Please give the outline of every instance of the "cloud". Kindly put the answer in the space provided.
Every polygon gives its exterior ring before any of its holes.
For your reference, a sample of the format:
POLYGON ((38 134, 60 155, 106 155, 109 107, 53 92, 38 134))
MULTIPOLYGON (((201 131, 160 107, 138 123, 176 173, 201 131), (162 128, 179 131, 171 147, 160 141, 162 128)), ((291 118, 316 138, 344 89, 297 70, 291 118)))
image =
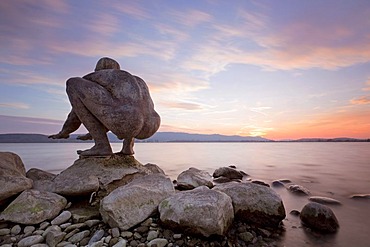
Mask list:
POLYGON ((148 11, 134 1, 126 1, 124 2, 114 2, 113 4, 114 8, 120 12, 128 15, 134 18, 142 20, 144 19, 148 19, 151 17, 148 11))
POLYGON ((190 9, 185 11, 181 11, 173 10, 170 14, 178 24, 187 26, 188 27, 194 27, 203 23, 209 22, 213 19, 211 15, 205 12, 193 9, 190 9))
POLYGON ((198 103, 188 102, 179 102, 161 101, 163 102, 159 102, 159 104, 167 108, 172 108, 186 110, 192 111, 196 110, 200 110, 204 109, 203 105, 198 103))
POLYGON ((29 105, 21 102, 8 102, 6 103, 0 103, 0 108, 6 108, 23 109, 29 109, 30 107, 29 105))
POLYGON ((370 95, 366 96, 363 96, 353 99, 349 102, 351 102, 351 104, 356 105, 361 105, 370 104, 370 95))
POLYGON ((255 112, 261 114, 265 116, 266 116, 268 115, 264 112, 267 110, 269 110, 273 107, 263 106, 265 107, 253 107, 249 108, 250 111, 255 112))
POLYGON ((366 86, 361 90, 366 91, 370 91, 370 79, 365 83, 366 86))

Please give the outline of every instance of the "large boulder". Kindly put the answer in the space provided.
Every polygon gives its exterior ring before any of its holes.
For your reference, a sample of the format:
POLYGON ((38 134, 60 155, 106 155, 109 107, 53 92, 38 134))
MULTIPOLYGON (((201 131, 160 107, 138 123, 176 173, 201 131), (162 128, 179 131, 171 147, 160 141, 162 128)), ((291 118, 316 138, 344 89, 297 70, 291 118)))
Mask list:
POLYGON ((217 178, 220 177, 225 177, 231 179, 242 179, 243 177, 243 173, 239 171, 234 168, 230 167, 223 167, 216 169, 213 174, 213 177, 217 178))
POLYGON ((185 171, 184 171, 178 175, 177 180, 177 187, 180 189, 193 189, 200 186, 206 186, 210 188, 214 187, 213 186, 212 178, 210 174, 208 172, 201 170, 192 167, 185 171))
POLYGON ((34 189, 40 191, 53 191, 54 185, 53 179, 57 176, 56 175, 36 168, 31 168, 31 169, 27 171, 26 175, 29 179, 33 180, 33 185, 32 189, 34 189))
POLYGON ((26 190, 21 193, 13 202, 9 204, 7 208, 0 214, 0 219, 16 223, 28 225, 34 225, 42 222, 48 220, 55 218, 65 207, 68 201, 63 197, 54 193, 48 192, 42 192, 35 190, 26 190))
POLYGON ((179 192, 172 196, 162 201, 159 206, 160 218, 163 225, 170 229, 182 231, 189 234, 194 234, 208 237, 212 235, 224 235, 227 231, 233 221, 234 215, 231 198, 222 192, 211 190, 207 186, 202 186, 189 191, 185 191, 179 192))
POLYGON ((303 224, 304 224, 309 227, 319 231, 332 233, 337 231, 339 227, 339 224, 337 219, 333 211, 327 206, 315 202, 311 202, 307 204, 306 204, 302 210, 300 214, 300 218, 303 224))
POLYGON ((175 189, 171 180, 165 176, 157 173, 137 178, 128 184, 114 190, 100 202, 100 212, 104 222, 108 223, 112 228, 117 227, 123 230, 126 230, 140 223, 145 220, 151 215, 156 212, 158 206, 161 201, 175 193, 175 189))
POLYGON ((285 209, 281 197, 273 190, 267 186, 251 183, 233 183, 221 184, 214 187, 213 189, 219 191, 226 193, 227 195, 231 197, 234 208, 235 218, 240 220, 257 224, 263 226, 276 227, 286 217, 285 209))
POLYGON ((26 177, 26 173, 24 165, 21 159, 17 154, 9 152, 0 152, 0 185, 1 183, 0 190, 0 205, 8 198, 18 194, 27 189, 32 188, 32 180, 27 178, 26 177))
POLYGON ((53 192, 63 195, 70 196, 90 195, 91 193, 99 191, 100 197, 101 198, 108 194, 115 189, 130 182, 134 179, 134 178, 153 173, 148 169, 146 168, 132 156, 124 155, 115 155, 106 158, 96 157, 81 158, 75 161, 74 164, 55 177, 54 182, 54 188, 53 192))

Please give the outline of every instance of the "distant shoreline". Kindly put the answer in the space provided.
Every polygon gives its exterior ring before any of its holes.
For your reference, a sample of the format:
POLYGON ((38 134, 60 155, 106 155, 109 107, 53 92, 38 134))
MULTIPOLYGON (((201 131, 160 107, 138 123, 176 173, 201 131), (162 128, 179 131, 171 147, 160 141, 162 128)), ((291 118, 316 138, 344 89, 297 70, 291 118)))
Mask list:
MULTIPOLYGON (((215 134, 216 135, 194 134, 175 132, 158 132, 152 137, 145 140, 136 140, 137 143, 284 143, 307 142, 370 142, 370 139, 360 139, 343 137, 339 138, 305 138, 294 140, 272 140, 260 137, 227 136, 215 134)), ((49 139, 47 135, 37 134, 23 134, 16 133, 12 134, 0 134, 0 143, 87 143, 92 142, 91 140, 87 141, 83 141, 76 139, 78 135, 73 135, 68 139, 49 139)), ((120 143, 121 141, 110 132, 108 135, 110 143, 120 143)))

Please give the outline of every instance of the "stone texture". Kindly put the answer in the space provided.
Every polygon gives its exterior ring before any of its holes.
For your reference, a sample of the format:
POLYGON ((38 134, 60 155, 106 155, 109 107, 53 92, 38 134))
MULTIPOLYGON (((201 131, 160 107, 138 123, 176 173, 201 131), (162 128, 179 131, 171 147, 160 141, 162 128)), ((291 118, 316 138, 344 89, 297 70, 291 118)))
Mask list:
POLYGON ((212 177, 208 172, 201 170, 192 167, 185 171, 184 171, 178 175, 177 180, 177 187, 180 189, 192 189, 201 186, 206 186, 210 188, 214 187, 213 186, 212 177))
POLYGON ((128 229, 140 223, 146 219, 157 210, 157 208, 160 202, 169 196, 175 193, 175 191, 171 180, 163 175, 159 174, 152 174, 143 177, 139 177, 127 185, 120 187, 113 191, 101 201, 100 208, 100 212, 104 222, 108 223, 111 227, 118 227, 122 230, 128 229))
POLYGON ((51 222, 52 225, 60 225, 66 222, 70 219, 72 215, 70 211, 63 211, 63 212, 59 214, 56 218, 54 218, 51 222))
POLYGON ((257 224, 258 225, 275 227, 286 217, 285 209, 281 198, 275 191, 268 187, 252 183, 228 183, 226 184, 221 184, 214 187, 214 190, 223 192, 230 196, 232 200, 236 219, 257 224))
POLYGON ((93 157, 85 158, 81 158, 75 161, 73 165, 69 167, 60 174, 54 179, 55 187, 55 193, 69 196, 90 195, 91 193, 99 191, 101 193, 100 197, 102 197, 109 193, 116 188, 126 184, 137 177, 152 173, 141 164, 132 156, 126 156, 114 155, 107 158, 99 158, 93 157))
POLYGON ((18 242, 18 247, 23 247, 30 246, 40 243, 44 241, 44 238, 43 237, 39 235, 34 235, 36 236, 30 236, 23 239, 18 242))
POLYGON ((38 190, 41 191, 47 191, 52 192, 53 190, 53 186, 54 184, 52 180, 56 177, 56 175, 36 168, 32 168, 26 172, 26 177, 32 180, 33 181, 33 185, 32 189, 38 190))
POLYGON ((186 233, 200 235, 207 237, 214 235, 224 235, 233 221, 234 215, 231 198, 222 192, 211 190, 205 186, 201 186, 189 191, 179 192, 161 202, 159 206, 160 219, 164 226, 170 229, 175 230, 183 231, 186 233))
POLYGON ((1 183, 0 190, 0 205, 5 204, 5 200, 27 189, 32 189, 32 180, 27 178, 26 177, 26 173, 24 165, 21 159, 17 154, 9 152, 0 152, 0 185, 1 183))
POLYGON ((144 165, 144 167, 151 171, 153 173, 160 173, 164 175, 166 175, 165 173, 158 165, 150 163, 148 163, 144 165))
POLYGON ((50 230, 46 235, 46 244, 47 242, 48 246, 53 247, 55 246, 63 240, 67 233, 55 230, 50 230))
POLYGON ((228 167, 223 167, 216 169, 213 174, 213 177, 217 178, 218 177, 226 177, 230 179, 241 179, 243 178, 243 174, 239 171, 234 168, 228 167))
POLYGON ((32 225, 40 223, 46 220, 52 219, 58 215, 60 211, 64 209, 65 205, 67 204, 67 200, 63 197, 54 193, 46 192, 42 192, 34 190, 26 190, 19 195, 0 215, 0 217, 7 221, 28 225, 32 225))
POLYGON ((151 240, 148 244, 148 247, 155 247, 153 246, 160 247, 164 247, 168 244, 168 240, 164 238, 159 238, 151 240))
POLYGON ((311 203, 306 204, 302 210, 300 216, 301 221, 306 225, 311 228, 324 232, 328 232, 332 233, 337 231, 339 227, 339 224, 337 219, 333 211, 328 207, 319 203, 313 202, 309 202, 311 203))

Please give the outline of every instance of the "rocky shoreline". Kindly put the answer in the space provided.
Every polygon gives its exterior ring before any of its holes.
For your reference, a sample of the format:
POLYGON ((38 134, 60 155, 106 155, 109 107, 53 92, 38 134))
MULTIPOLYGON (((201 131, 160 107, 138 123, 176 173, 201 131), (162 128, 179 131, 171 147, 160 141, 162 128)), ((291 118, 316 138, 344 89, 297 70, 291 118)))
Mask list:
MULTIPOLYGON (((0 182, 5 185, 0 188, 0 246, 134 246, 163 246, 281 246, 285 230, 282 220, 286 217, 284 205, 279 195, 264 182, 252 180, 245 172, 237 170, 236 166, 222 167, 216 170, 212 176, 205 171, 191 168, 179 174, 176 181, 171 181, 157 165, 152 164, 142 165, 132 156, 116 156, 108 158, 89 158, 76 160, 74 164, 57 176, 37 169, 31 169, 26 173, 22 160, 16 154, 0 152, 0 182)), ((305 205, 301 212, 295 212, 304 226, 324 234, 334 233, 338 230, 339 224, 332 210, 324 204, 341 204, 332 198, 310 197, 311 202, 305 205)), ((284 187, 293 194, 310 196, 309 190, 288 180, 273 181, 272 187, 284 187)))

